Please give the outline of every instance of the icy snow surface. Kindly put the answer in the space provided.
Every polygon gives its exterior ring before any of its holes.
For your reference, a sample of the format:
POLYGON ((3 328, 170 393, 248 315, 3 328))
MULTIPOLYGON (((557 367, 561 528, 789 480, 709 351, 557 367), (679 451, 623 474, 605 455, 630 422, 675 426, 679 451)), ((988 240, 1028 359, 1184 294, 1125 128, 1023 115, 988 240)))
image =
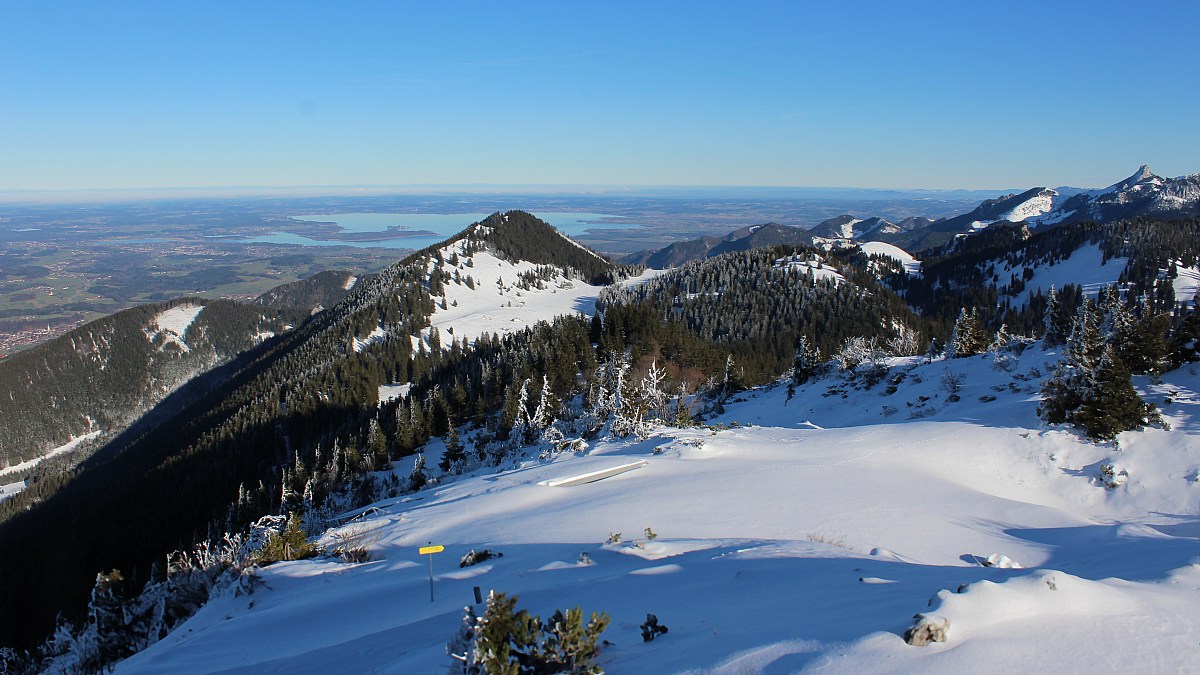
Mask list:
POLYGON ((905 373, 892 394, 832 375, 798 388, 790 401, 783 386, 745 393, 729 404, 720 429, 661 429, 648 440, 595 439, 587 452, 539 459, 535 449, 522 461, 457 477, 404 498, 388 500, 323 539, 357 533, 377 559, 357 566, 325 559, 275 564, 260 571, 265 584, 251 596, 217 598, 163 641, 118 666, 116 673, 295 672, 441 673, 451 665, 444 645, 458 629, 473 586, 520 595, 519 606, 546 618, 557 608, 580 607, 612 616, 600 662, 609 673, 974 672, 1194 672, 1200 633, 1200 483, 1200 427, 1200 367, 1173 371, 1158 385, 1137 377, 1135 384, 1175 428, 1121 433, 1120 446, 1088 444, 1069 428, 1043 426, 1036 417, 1038 377, 1057 356, 1034 348, 1009 373, 995 369, 990 355, 948 361, 896 360, 891 374, 905 373), (949 620, 948 642, 913 648, 900 637, 918 612, 934 613, 949 620), (640 462, 638 469, 567 488, 547 485, 640 462), (456 562, 471 548, 499 551, 504 556, 460 571, 456 562), (638 625, 652 612, 671 631, 649 643, 641 641, 638 625), (1098 467, 1112 462, 1128 472, 1128 481, 1113 490, 1103 486, 1098 467), (939 382, 947 369, 962 375, 961 401, 948 402, 939 382), (429 601, 428 559, 416 551, 430 541, 447 549, 433 557, 435 601, 429 601), (1017 561, 1023 568, 982 565, 989 559, 1017 561), (602 544, 613 533, 623 533, 621 544, 602 544))

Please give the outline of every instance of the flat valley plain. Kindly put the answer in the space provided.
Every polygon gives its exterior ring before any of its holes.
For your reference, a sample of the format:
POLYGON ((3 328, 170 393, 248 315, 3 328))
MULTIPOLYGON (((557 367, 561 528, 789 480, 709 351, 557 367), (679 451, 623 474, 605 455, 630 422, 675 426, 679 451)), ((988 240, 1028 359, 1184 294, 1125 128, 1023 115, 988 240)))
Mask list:
POLYGON ((615 257, 705 235, 721 237, 741 227, 769 222, 806 227, 847 212, 861 218, 877 215, 895 220, 918 215, 934 218, 958 214, 999 192, 910 192, 801 189, 751 190, 698 188, 651 190, 638 194, 516 194, 382 195, 339 197, 206 197, 91 203, 0 203, 0 358, 132 305, 186 296, 251 300, 271 288, 327 270, 348 270, 360 275, 377 272, 411 252, 400 241, 342 228, 335 222, 314 221, 313 214, 377 213, 418 214, 463 215, 462 230, 476 219, 472 214, 519 209, 532 212, 593 214, 595 229, 577 228, 573 237, 596 250, 615 257), (319 246, 261 241, 286 234, 323 242, 319 246))

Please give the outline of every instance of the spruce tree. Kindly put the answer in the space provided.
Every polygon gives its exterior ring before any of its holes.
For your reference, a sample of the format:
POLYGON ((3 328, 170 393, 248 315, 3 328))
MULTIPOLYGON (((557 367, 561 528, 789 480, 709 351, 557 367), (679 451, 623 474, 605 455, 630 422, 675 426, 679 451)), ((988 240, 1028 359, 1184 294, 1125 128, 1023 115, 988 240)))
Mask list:
POLYGON ((1069 329, 1070 324, 1063 309, 1059 294, 1055 287, 1051 286, 1047 292, 1045 313, 1043 319, 1043 343, 1045 347, 1049 348, 1061 345, 1065 342, 1069 329))
POLYGON ((460 474, 465 458, 464 446, 455 427, 451 426, 444 438, 445 450, 442 457, 439 461, 438 466, 444 474, 460 474))
POLYGON ((1148 407, 1139 397, 1132 385, 1129 371, 1112 347, 1105 350, 1097 367, 1090 392, 1072 416, 1072 421, 1083 428, 1089 437, 1098 440, 1111 440, 1123 431, 1138 428, 1147 422, 1148 407))
POLYGON ((822 362, 820 351, 816 347, 812 346, 805 335, 801 334, 796 341, 795 354, 792 371, 792 382, 797 385, 804 384, 816 375, 822 362))

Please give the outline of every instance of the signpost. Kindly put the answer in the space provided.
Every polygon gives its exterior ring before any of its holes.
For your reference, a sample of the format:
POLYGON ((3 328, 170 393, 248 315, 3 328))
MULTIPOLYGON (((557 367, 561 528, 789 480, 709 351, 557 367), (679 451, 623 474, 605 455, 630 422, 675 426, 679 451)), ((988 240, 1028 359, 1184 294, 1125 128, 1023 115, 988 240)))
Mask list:
POLYGON ((432 564, 433 554, 443 552, 445 547, 441 545, 432 545, 431 541, 428 545, 419 549, 419 554, 429 556, 429 569, 430 595, 431 603, 434 602, 433 569, 432 564))

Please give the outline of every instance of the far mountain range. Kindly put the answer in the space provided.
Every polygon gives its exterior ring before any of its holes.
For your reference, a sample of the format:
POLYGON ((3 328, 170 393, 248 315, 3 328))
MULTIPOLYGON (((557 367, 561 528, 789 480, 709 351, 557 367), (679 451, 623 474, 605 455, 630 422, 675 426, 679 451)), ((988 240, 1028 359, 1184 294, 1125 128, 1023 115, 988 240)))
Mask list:
POLYGON ((660 249, 637 252, 621 258, 620 262, 661 269, 731 251, 750 249, 777 244, 843 246, 859 242, 883 241, 915 253, 941 246, 953 240, 990 227, 1020 224, 1031 229, 1044 229, 1067 223, 1089 221, 1102 223, 1147 216, 1158 218, 1185 217, 1200 214, 1200 173, 1174 178, 1161 178, 1144 165, 1128 178, 1101 189, 1035 187, 1025 191, 983 201, 975 209, 960 215, 934 220, 922 217, 910 217, 895 223, 878 216, 859 217, 847 214, 828 219, 809 229, 770 223, 741 228, 723 237, 708 236, 674 243, 660 249))

